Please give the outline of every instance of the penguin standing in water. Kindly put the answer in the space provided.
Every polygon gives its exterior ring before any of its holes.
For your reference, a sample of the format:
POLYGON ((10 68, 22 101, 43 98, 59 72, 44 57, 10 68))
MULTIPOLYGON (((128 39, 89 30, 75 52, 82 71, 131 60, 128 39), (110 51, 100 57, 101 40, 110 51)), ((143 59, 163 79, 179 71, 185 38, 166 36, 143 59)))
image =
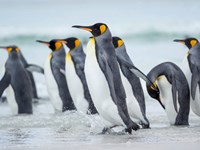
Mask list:
POLYGON ((66 45, 69 49, 69 52, 67 53, 66 60, 66 65, 65 69, 66 73, 66 77, 69 89, 71 95, 75 105, 78 111, 80 111, 84 113, 92 114, 96 114, 98 112, 97 111, 92 100, 88 87, 85 76, 84 68, 85 60, 86 55, 85 54, 83 50, 82 44, 81 44, 80 40, 74 37, 70 37, 72 38, 63 39, 62 41, 65 41, 66 45))
MULTIPOLYGON (((19 48, 18 56, 19 54, 19 59, 20 59, 24 67, 24 68, 28 70, 28 74, 31 81, 32 89, 32 94, 34 99, 39 99, 37 92, 37 90, 34 78, 32 72, 32 70, 38 70, 36 71, 42 74, 44 74, 44 69, 41 67, 37 65, 32 64, 28 64, 27 60, 25 58, 22 53, 20 49, 19 48)), ((6 97, 2 97, 0 101, 4 102, 5 101, 8 99, 6 97)))
POLYGON ((26 60, 21 51, 21 49, 18 54, 19 54, 19 57, 25 69, 26 67, 28 70, 28 74, 31 81, 32 88, 33 98, 35 99, 39 99, 36 86, 34 78, 32 73, 30 69, 31 68, 35 67, 34 68, 34 70, 39 70, 36 72, 42 73, 40 74, 44 74, 44 69, 41 67, 37 65, 32 64, 28 64, 27 60, 26 60))
POLYGON ((18 54, 20 50, 18 47, 14 46, 9 46, 5 47, 0 47, 7 50, 9 55, 5 65, 5 73, 3 77, 0 82, 0 96, 1 98, 2 94, 6 88, 7 88, 6 92, 8 103, 10 106, 13 114, 22 114, 20 113, 32 114, 32 90, 31 81, 27 72, 22 63, 18 54))
POLYGON ((127 53, 125 45, 121 38, 118 37, 114 37, 112 38, 113 42, 113 46, 114 45, 117 58, 120 68, 121 75, 123 84, 126 92, 127 98, 126 98, 128 110, 130 116, 138 121, 143 127, 144 128, 149 128, 149 122, 146 116, 146 108, 143 90, 141 84, 140 79, 129 69, 132 67, 134 67, 134 65, 131 60, 127 53))
MULTIPOLYGON (((136 123, 132 121, 128 113, 126 101, 126 96, 123 85, 122 83, 118 65, 114 47, 112 43, 112 36, 110 31, 107 25, 103 23, 98 23, 91 26, 73 26, 73 27, 82 29, 91 32, 94 37, 90 38, 90 40, 87 46, 87 51, 85 63, 85 72, 86 78, 91 95, 95 106, 99 114, 106 120, 110 122, 112 126, 116 126, 121 125, 125 126, 127 132, 131 133, 133 128, 134 131, 140 128, 136 123)), ((103 130, 106 131, 107 129, 103 130)))
POLYGON ((69 91, 65 75, 60 71, 62 70, 60 69, 65 70, 65 58, 66 54, 64 48, 62 44, 62 42, 66 42, 65 41, 51 40, 50 42, 40 41, 36 41, 44 44, 48 46, 52 51, 49 55, 45 64, 45 67, 44 72, 46 80, 48 93, 49 93, 50 99, 55 109, 55 111, 62 112, 60 111, 73 110, 75 109, 75 107, 69 91))
POLYGON ((179 42, 187 46, 189 50, 189 51, 183 61, 183 65, 182 63, 183 68, 182 68, 184 73, 185 73, 191 92, 191 98, 190 103, 192 110, 196 115, 200 116, 200 45, 199 41, 195 38, 187 38, 183 40, 174 40, 174 42, 179 42))
POLYGON ((190 106, 190 95, 188 83, 186 78, 184 74, 180 68, 176 65, 173 63, 169 62, 165 62, 160 64, 155 67, 148 73, 148 77, 153 83, 153 85, 147 83, 147 90, 150 96, 158 101, 165 110, 166 112, 171 125, 189 125, 188 121, 190 106))

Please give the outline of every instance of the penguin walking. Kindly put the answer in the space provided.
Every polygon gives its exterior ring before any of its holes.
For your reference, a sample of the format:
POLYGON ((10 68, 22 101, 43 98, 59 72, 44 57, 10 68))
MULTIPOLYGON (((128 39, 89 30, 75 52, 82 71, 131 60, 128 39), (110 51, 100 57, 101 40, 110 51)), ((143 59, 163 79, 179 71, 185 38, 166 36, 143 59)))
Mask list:
POLYGON ((84 113, 92 114, 96 114, 98 112, 97 111, 92 100, 88 87, 86 80, 84 69, 85 59, 86 56, 83 50, 82 44, 81 44, 80 40, 74 37, 70 37, 72 38, 63 39, 62 41, 65 41, 66 45, 69 49, 69 50, 66 57, 66 65, 65 69, 66 73, 66 77, 70 93, 72 97, 74 103, 77 109, 78 110, 84 113))
POLYGON ((7 50, 9 55, 5 65, 5 72, 3 77, 0 82, 0 98, 5 89, 6 89, 6 94, 8 102, 11 108, 13 114, 23 114, 21 113, 31 114, 33 113, 32 108, 32 90, 31 81, 27 72, 22 63, 20 59, 19 53, 20 49, 16 46, 9 46, 5 47, 0 47, 7 50))
POLYGON ((44 70, 45 78, 46 80, 48 93, 50 97, 50 99, 56 112, 60 112, 68 110, 73 110, 77 109, 75 107, 69 91, 68 86, 65 75, 61 72, 61 68, 63 70, 65 70, 65 58, 66 54, 63 46, 61 41, 56 40, 54 39, 49 42, 41 41, 36 41, 44 44, 48 46, 52 51, 49 55, 46 61, 44 70))
POLYGON ((154 85, 150 84, 147 83, 147 90, 150 96, 158 101, 165 110, 171 125, 189 125, 188 119, 189 115, 190 105, 190 95, 188 83, 186 78, 184 74, 180 68, 176 65, 173 63, 169 62, 165 62, 158 65, 151 70, 148 74, 148 78, 152 81, 154 85))
POLYGON ((185 73, 190 88, 191 96, 190 104, 193 112, 197 115, 200 116, 200 45, 199 41, 195 38, 185 38, 187 39, 179 40, 174 40, 174 42, 179 42, 185 45, 186 45, 189 50, 189 51, 184 59, 182 64, 183 68, 182 68, 184 73, 185 73))
POLYGON ((128 113, 126 101, 126 97, 120 74, 114 47, 112 43, 112 36, 110 31, 107 25, 103 23, 98 23, 91 26, 73 26, 73 27, 82 29, 91 32, 94 37, 90 38, 87 46, 87 50, 85 64, 85 70, 86 80, 95 106, 99 114, 106 120, 110 122, 112 126, 121 126, 121 125, 125 127, 127 132, 131 133, 133 128, 134 131, 140 128, 136 123, 132 121, 128 113))
POLYGON ((120 67, 120 71, 123 84, 126 92, 127 98, 126 98, 128 110, 130 116, 135 119, 141 124, 143 128, 149 128, 149 122, 146 116, 146 108, 144 95, 140 80, 130 69, 130 66, 134 66, 134 65, 131 60, 127 53, 125 45, 122 39, 118 37, 114 37, 112 38, 113 42, 113 46, 114 45, 117 58, 120 67))

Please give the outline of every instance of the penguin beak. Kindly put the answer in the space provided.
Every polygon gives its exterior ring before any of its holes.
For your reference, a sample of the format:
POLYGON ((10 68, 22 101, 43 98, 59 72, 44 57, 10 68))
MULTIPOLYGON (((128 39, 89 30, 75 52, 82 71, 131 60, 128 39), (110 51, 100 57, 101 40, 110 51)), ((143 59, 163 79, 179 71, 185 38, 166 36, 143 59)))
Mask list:
POLYGON ((6 49, 8 48, 4 46, 0 46, 1 49, 6 49))
POLYGON ((185 41, 183 40, 176 39, 172 41, 177 42, 184 44, 185 44, 185 41))
POLYGON ((75 25, 71 27, 76 28, 82 29, 87 31, 92 32, 92 26, 83 26, 75 25))
POLYGON ((35 41, 43 44, 44 44, 48 46, 50 46, 49 42, 42 41, 38 40, 35 41))
POLYGON ((2 46, 0 46, 0 50, 1 49, 8 51, 8 47, 2 46))

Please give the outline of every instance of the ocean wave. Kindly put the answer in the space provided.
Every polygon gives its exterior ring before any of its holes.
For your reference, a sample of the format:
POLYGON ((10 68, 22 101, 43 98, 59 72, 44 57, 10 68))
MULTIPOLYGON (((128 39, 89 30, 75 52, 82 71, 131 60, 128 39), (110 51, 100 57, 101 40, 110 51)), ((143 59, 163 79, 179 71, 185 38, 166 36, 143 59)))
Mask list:
MULTIPOLYGON (((191 36, 193 37, 200 38, 200 23, 196 23, 191 26, 189 26, 186 28, 179 26, 161 26, 155 27, 149 26, 151 27, 143 26, 131 26, 133 25, 125 26, 111 26, 114 27, 110 29, 114 37, 115 36, 119 36, 126 39, 140 41, 159 41, 173 38, 183 38, 187 36, 191 36)), ((80 32, 80 30, 64 27, 50 27, 40 28, 34 27, 36 28, 30 27, 31 28, 25 27, 0 27, 0 43, 4 43, 12 41, 21 42, 34 41, 38 39, 44 39, 49 40, 53 38, 61 38, 66 37, 75 36, 79 38, 84 41, 87 41, 89 35, 84 32, 80 32)))

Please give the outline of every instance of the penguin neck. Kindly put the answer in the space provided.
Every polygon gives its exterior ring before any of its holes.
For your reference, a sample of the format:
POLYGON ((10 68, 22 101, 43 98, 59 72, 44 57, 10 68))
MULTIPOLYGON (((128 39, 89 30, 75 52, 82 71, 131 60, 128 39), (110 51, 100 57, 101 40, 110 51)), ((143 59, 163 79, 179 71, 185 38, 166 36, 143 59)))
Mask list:
POLYGON ((200 44, 198 42, 193 48, 189 49, 188 53, 191 54, 193 54, 200 57, 199 53, 200 55, 200 44))
POLYGON ((70 50, 70 53, 72 57, 80 56, 85 58, 85 52, 84 54, 82 45, 80 45, 72 50, 70 50))
POLYGON ((19 56, 17 52, 15 51, 11 52, 9 55, 9 59, 16 60, 20 59, 19 58, 19 56))
MULTIPOLYGON (((98 44, 104 43, 112 43, 112 36, 110 31, 109 30, 108 28, 102 35, 95 37, 96 42, 100 43, 98 44)), ((103 46, 104 44, 101 45, 103 46)))
POLYGON ((119 63, 119 61, 123 63, 127 62, 128 63, 134 66, 134 65, 127 52, 126 49, 125 45, 123 45, 115 49, 115 51, 118 61, 119 63))
POLYGON ((53 57, 65 57, 66 54, 65 51, 64 47, 62 46, 59 50, 55 51, 52 53, 53 57))
POLYGON ((28 63, 24 57, 21 51, 20 50, 18 54, 19 56, 19 57, 22 62, 24 66, 28 66, 28 63))
POLYGON ((161 76, 163 75, 167 77, 168 77, 166 73, 168 73, 166 71, 166 67, 159 67, 155 70, 153 70, 151 71, 150 80, 154 82, 155 81, 161 76))
POLYGON ((84 63, 86 55, 85 54, 83 51, 83 48, 81 44, 79 47, 78 45, 78 47, 74 49, 69 51, 73 61, 83 61, 84 63))

